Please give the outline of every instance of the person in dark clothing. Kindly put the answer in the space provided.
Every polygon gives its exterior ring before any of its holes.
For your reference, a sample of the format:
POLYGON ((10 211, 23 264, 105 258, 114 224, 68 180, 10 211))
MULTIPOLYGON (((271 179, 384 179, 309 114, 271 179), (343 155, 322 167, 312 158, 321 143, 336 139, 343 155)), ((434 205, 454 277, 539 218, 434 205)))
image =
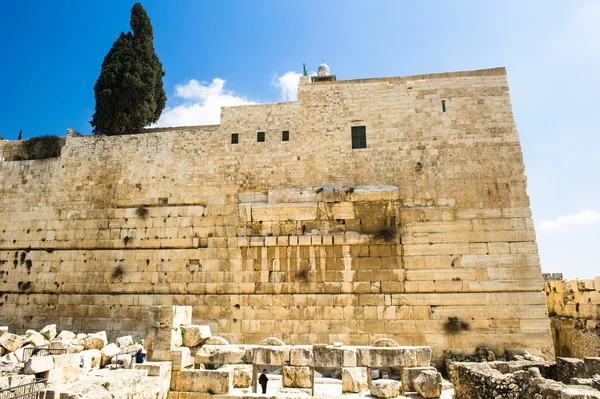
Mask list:
POLYGON ((144 362, 145 360, 146 355, 141 348, 140 348, 136 354, 135 356, 135 360, 136 364, 140 364, 144 362))
POLYGON ((259 382, 262 388, 262 394, 266 394, 268 378, 266 374, 267 373, 267 369, 263 369, 263 371, 259 378, 259 382))

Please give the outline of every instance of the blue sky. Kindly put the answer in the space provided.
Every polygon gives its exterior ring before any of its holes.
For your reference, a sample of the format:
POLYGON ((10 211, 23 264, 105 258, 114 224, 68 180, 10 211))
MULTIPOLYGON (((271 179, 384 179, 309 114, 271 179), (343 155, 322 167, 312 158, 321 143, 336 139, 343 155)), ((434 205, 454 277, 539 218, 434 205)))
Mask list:
MULTIPOLYGON (((333 0, 319 3, 284 1, 155 1, 142 2, 154 25, 156 50, 166 71, 164 82, 169 100, 159 125, 217 123, 220 105, 273 102, 295 98, 295 75, 300 72, 305 61, 313 71, 324 58, 339 79, 393 76, 507 66, 515 116, 522 143, 543 272, 563 272, 567 278, 588 278, 600 274, 600 260, 595 248, 600 247, 600 133, 600 102, 596 96, 600 91, 600 2, 594 1, 375 1, 333 0)), ((34 0, 26 2, 6 2, 0 14, 0 136, 14 140, 22 128, 26 138, 44 134, 64 135, 67 126, 88 134, 94 107, 93 87, 103 58, 121 31, 128 31, 131 2, 122 0, 49 2, 34 0)))

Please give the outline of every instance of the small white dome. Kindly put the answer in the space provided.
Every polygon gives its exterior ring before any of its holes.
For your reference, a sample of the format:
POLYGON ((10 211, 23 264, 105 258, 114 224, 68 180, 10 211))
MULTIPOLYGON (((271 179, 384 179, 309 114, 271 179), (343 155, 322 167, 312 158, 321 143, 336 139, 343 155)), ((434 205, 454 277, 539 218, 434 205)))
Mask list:
POLYGON ((329 76, 330 74, 330 69, 328 65, 323 61, 323 63, 319 65, 317 73, 318 76, 329 76))

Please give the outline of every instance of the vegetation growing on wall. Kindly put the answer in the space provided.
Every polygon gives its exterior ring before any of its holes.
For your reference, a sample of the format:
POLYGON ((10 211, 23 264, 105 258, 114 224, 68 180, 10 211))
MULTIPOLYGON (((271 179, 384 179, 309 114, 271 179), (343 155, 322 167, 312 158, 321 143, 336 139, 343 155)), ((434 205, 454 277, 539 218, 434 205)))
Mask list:
POLYGON ((43 136, 31 138, 27 140, 14 142, 7 145, 4 151, 4 156, 7 161, 36 160, 42 159, 55 158, 60 156, 63 147, 65 143, 64 139, 54 135, 45 135, 43 136))

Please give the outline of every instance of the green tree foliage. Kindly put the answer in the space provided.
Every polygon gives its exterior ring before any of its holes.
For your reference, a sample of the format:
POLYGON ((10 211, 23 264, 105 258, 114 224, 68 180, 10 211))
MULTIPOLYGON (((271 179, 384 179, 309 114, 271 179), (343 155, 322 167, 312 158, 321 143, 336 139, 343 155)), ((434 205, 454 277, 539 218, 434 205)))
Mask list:
POLYGON ((22 129, 21 129, 18 136, 18 140, 22 140, 22 129))
POLYGON ((132 8, 130 23, 133 33, 121 33, 104 59, 99 77, 94 87, 96 102, 95 114, 90 124, 94 127, 93 132, 97 134, 119 135, 138 131, 148 125, 157 122, 166 104, 166 96, 162 79, 165 74, 160 61, 154 50, 153 41, 153 31, 150 19, 140 3, 136 3, 132 8))

